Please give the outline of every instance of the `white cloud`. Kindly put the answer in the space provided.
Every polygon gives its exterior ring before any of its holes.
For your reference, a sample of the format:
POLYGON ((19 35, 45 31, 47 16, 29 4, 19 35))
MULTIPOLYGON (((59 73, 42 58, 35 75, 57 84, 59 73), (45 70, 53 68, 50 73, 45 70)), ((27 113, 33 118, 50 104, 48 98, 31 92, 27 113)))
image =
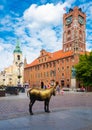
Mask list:
POLYGON ((57 25, 61 23, 61 18, 63 13, 65 12, 63 8, 63 3, 62 5, 60 4, 55 5, 53 4, 49 4, 38 6, 35 4, 34 4, 28 8, 24 13, 24 16, 23 17, 25 21, 29 23, 30 21, 30 24, 33 24, 31 25, 34 29, 36 26, 36 29, 39 25, 40 28, 45 26, 45 27, 49 25, 51 26, 53 25, 57 25))
POLYGON ((12 55, 13 52, 12 47, 13 49, 13 45, 11 44, 5 44, 0 38, 0 60, 1 58, 0 63, 0 70, 1 70, 10 65, 11 65, 11 64, 13 61, 13 55, 12 57, 13 53, 12 55), (11 51, 12 49, 12 53, 11 51))
POLYGON ((92 51, 92 42, 91 44, 89 40, 87 43, 86 41, 86 45, 87 51, 92 51))
POLYGON ((27 57, 28 62, 30 62, 32 61, 32 57, 35 57, 39 56, 39 53, 42 48, 46 49, 48 52, 48 50, 53 51, 57 50, 61 48, 62 48, 62 41, 61 37, 62 28, 59 33, 60 37, 57 37, 56 32, 53 28, 54 26, 57 30, 57 26, 60 26, 60 29, 62 24, 62 19, 63 15, 65 12, 64 8, 67 4, 66 3, 62 4, 58 3, 57 5, 51 4, 49 4, 38 6, 35 4, 32 5, 26 10, 25 11, 22 18, 21 18, 19 23, 16 25, 15 26, 15 33, 20 39, 20 40, 23 44, 23 48, 26 48, 22 51, 24 51, 24 55, 27 55, 28 59, 27 57), (29 50, 28 48, 27 48, 25 43, 27 43, 29 46, 29 50), (28 51, 28 50, 31 52, 29 54, 28 51), (31 56, 29 58, 28 54, 31 56), (31 55, 32 53, 32 56, 31 55), (36 56, 33 56, 34 55, 36 56))

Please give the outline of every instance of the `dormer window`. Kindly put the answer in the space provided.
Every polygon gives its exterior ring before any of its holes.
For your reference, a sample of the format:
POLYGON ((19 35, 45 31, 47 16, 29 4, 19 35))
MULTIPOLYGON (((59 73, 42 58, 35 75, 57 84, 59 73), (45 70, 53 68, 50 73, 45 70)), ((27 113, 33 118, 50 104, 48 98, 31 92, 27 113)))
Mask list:
POLYGON ((43 48, 40 52, 41 56, 45 55, 46 52, 43 48))

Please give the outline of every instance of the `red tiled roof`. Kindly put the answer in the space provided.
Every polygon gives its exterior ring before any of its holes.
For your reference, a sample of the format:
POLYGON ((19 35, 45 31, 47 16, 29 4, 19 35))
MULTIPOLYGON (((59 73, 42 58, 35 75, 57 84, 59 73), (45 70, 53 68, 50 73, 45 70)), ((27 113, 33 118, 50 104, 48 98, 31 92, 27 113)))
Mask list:
MULTIPOLYGON (((70 51, 64 52, 61 50, 51 53, 49 52, 47 52, 47 54, 50 58, 49 57, 48 61, 45 61, 48 62, 53 61, 58 59, 67 57, 73 55, 73 51, 70 51)), ((40 64, 38 59, 39 58, 35 59, 32 63, 28 64, 27 64, 25 68, 28 68, 36 65, 41 64, 41 62, 40 64)), ((44 63, 45 63, 45 62, 44 62, 44 63)))
POLYGON ((53 55, 53 60, 55 60, 66 57, 71 56, 73 53, 73 51, 70 51, 64 52, 61 50, 54 52, 53 55))

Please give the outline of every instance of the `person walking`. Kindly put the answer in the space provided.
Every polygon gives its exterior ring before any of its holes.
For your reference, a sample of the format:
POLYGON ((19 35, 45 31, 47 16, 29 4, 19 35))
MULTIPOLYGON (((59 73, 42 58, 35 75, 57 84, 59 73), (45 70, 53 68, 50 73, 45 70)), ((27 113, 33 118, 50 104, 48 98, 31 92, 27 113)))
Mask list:
POLYGON ((41 82, 41 89, 44 89, 44 82, 41 82))
POLYGON ((60 94, 60 86, 58 82, 57 81, 56 88, 57 94, 60 94))

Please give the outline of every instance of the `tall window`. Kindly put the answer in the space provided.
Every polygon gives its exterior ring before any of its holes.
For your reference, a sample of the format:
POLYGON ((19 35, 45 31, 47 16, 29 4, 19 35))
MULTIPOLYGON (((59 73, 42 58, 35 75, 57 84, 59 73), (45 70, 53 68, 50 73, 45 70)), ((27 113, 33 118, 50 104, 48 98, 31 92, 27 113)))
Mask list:
POLYGON ((17 55, 17 59, 20 60, 20 55, 17 55))

